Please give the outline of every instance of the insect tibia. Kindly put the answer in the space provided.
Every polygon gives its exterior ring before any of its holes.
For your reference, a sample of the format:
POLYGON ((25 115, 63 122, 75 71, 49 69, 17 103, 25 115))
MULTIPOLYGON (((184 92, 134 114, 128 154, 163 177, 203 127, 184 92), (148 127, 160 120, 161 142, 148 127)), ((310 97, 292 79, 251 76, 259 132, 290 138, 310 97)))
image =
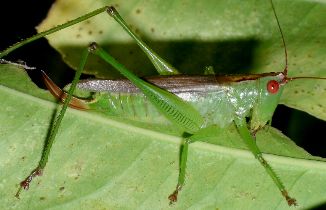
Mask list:
MULTIPOLYGON (((51 94, 56 98, 62 102, 64 102, 65 101, 67 97, 67 93, 65 92, 59 87, 48 77, 44 71, 41 71, 44 82, 51 94)), ((89 109, 88 103, 87 105, 88 100, 81 99, 74 97, 73 96, 71 100, 69 103, 69 107, 81 110, 85 110, 89 109)))
POLYGON ((22 189, 27 190, 29 189, 29 186, 33 179, 37 176, 42 176, 43 172, 43 169, 39 167, 36 168, 36 169, 31 172, 29 176, 20 183, 20 186, 15 196, 15 197, 19 199, 19 196, 22 189))
POLYGON ((151 61, 157 71, 160 75, 174 75, 179 74, 179 71, 175 68, 169 63, 162 58, 155 52, 143 41, 135 34, 124 20, 120 15, 115 8, 111 6, 107 8, 107 13, 116 20, 117 23, 135 40, 137 44, 147 56, 151 61))
POLYGON ((1 58, 7 55, 13 51, 27 44, 53 33, 69 27, 76 24, 88 19, 99 14, 103 12, 107 9, 106 5, 105 7, 103 7, 88 13, 82 16, 67 22, 61 25, 58 25, 50 29, 37 34, 33 36, 23 40, 11 46, 5 50, 1 52, 0 53, 0 58, 1 58))

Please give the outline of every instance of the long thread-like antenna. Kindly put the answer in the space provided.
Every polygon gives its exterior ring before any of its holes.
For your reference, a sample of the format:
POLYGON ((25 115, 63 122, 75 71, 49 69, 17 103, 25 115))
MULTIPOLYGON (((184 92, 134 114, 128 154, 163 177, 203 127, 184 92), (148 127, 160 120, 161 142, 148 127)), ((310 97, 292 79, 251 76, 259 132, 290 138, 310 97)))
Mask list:
POLYGON ((285 56, 285 66, 283 72, 285 76, 287 76, 288 70, 288 64, 287 49, 283 33, 282 29, 279 22, 278 17, 276 13, 276 11, 274 7, 273 1, 271 0, 270 1, 274 15, 276 19, 277 23, 281 36, 283 44, 285 56))
POLYGON ((285 79, 284 81, 286 82, 298 79, 321 79, 326 80, 326 78, 322 77, 312 77, 308 76, 296 77, 287 77, 288 69, 288 57, 286 44, 282 29, 277 15, 276 12, 274 5, 272 0, 270 0, 270 1, 275 18, 280 32, 283 44, 285 57, 285 67, 283 71, 284 76, 285 74, 285 79))

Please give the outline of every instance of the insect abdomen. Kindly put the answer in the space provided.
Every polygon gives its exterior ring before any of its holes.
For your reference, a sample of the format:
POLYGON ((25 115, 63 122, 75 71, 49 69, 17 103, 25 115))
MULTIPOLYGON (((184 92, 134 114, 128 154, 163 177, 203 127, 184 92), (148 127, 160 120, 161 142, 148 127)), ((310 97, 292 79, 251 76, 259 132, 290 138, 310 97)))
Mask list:
POLYGON ((121 117, 126 118, 137 121, 155 123, 160 123, 167 124, 169 123, 147 99, 143 94, 139 93, 114 93, 102 92, 98 98, 97 96, 97 100, 101 100, 100 103, 104 104, 102 107, 108 115, 118 116, 121 117))

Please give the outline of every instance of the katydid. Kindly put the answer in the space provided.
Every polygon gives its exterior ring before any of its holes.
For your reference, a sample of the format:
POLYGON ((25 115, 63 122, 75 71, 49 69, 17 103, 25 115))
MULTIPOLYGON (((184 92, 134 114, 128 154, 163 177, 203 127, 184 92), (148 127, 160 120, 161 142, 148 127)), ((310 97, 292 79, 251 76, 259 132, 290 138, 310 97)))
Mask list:
MULTIPOLYGON (((145 95, 144 104, 147 99, 158 113, 166 117, 172 124, 181 128, 185 135, 181 151, 179 178, 175 189, 169 197, 171 203, 176 202, 178 194, 184 185, 189 144, 201 140, 201 133, 213 125, 217 125, 221 127, 234 123, 238 130, 239 134, 243 139, 250 150, 266 170, 290 206, 296 204, 296 200, 288 195, 286 188, 264 158, 255 142, 255 133, 266 125, 271 119, 280 97, 287 82, 296 79, 326 79, 314 77, 288 77, 286 47, 285 49, 286 65, 284 71, 253 75, 221 76, 203 76, 197 77, 181 76, 177 70, 153 51, 136 35, 132 32, 124 21, 113 7, 104 7, 65 24, 36 35, 1 52, 0 58, 23 45, 37 39, 85 20, 93 16, 106 11, 117 21, 136 42, 149 58, 158 72, 163 77, 155 78, 150 78, 146 81, 138 77, 118 62, 114 58, 95 43, 92 43, 84 53, 81 62, 71 86, 67 94, 63 92, 43 73, 44 79, 51 92, 65 103, 53 127, 38 166, 22 183, 17 194, 17 198, 22 188, 27 189, 35 176, 41 175, 48 161, 49 153, 61 121, 68 106, 81 109, 88 109, 98 106, 102 109, 105 101, 107 110, 114 109, 113 103, 108 95, 102 94, 91 101, 87 101, 73 97, 72 95, 76 87, 98 92, 103 85, 99 83, 104 82, 105 90, 111 93, 137 94, 141 93, 145 95), (130 81, 101 81, 95 80, 78 83, 80 75, 85 65, 89 52, 97 55, 111 65, 130 81), (208 110, 204 108, 207 103, 216 103, 216 110, 208 110), (226 111, 221 115, 218 110, 221 106, 226 107, 226 111), (248 124, 246 118, 251 118, 248 124)), ((273 6, 274 13, 282 36, 284 48, 286 44, 273 6)))

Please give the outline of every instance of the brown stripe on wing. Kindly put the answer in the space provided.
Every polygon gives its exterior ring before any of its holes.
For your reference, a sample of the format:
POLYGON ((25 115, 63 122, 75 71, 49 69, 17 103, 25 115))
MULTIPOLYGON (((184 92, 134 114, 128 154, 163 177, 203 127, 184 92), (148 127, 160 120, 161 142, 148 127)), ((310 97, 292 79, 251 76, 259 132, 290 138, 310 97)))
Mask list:
MULTIPOLYGON (((208 87, 216 88, 219 86, 224 86, 231 83, 258 79, 262 77, 271 76, 275 76, 281 73, 279 72, 273 72, 271 73, 258 74, 244 75, 228 75, 224 76, 208 75, 181 75, 159 76, 145 77, 144 80, 155 85, 159 87, 167 90, 173 93, 188 92, 206 92, 208 87)), ((77 87, 85 90, 102 92, 106 91, 118 93, 138 93, 139 89, 126 79, 114 80, 93 80, 83 80, 78 83, 77 87)))

